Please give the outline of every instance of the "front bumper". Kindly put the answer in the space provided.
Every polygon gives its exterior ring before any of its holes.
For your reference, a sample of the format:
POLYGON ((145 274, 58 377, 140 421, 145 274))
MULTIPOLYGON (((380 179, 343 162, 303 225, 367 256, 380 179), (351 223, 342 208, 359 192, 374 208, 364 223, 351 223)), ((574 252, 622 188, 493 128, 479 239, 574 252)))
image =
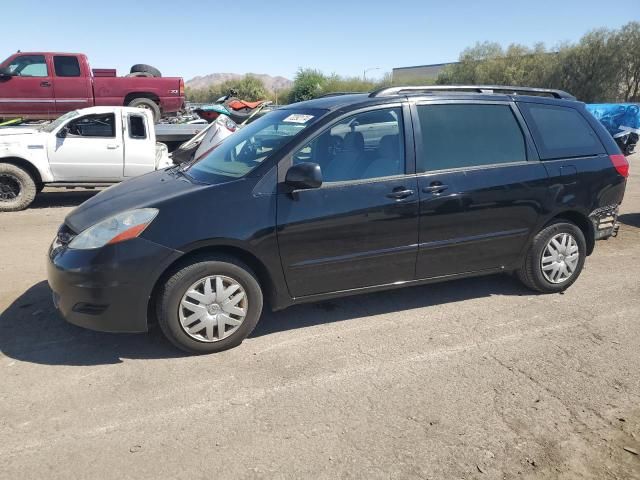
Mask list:
POLYGON ((147 332, 147 317, 148 303, 155 283, 167 266, 180 256, 180 252, 162 246, 142 238, 136 238, 121 243, 92 250, 77 250, 66 247, 52 245, 48 253, 47 271, 49 284, 53 292, 54 304, 64 318, 70 323, 93 330, 109 332, 147 332))

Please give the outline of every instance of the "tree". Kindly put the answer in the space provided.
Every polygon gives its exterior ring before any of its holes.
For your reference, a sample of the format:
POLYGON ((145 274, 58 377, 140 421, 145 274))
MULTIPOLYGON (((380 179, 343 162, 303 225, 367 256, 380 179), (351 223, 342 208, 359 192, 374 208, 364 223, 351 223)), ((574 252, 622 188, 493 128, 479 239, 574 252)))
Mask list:
POLYGON ((234 83, 234 89, 238 92, 238 97, 244 100, 251 101, 264 100, 267 96, 267 91, 262 81, 258 78, 250 74, 246 74, 241 80, 234 83))
POLYGON ((328 79, 318 70, 308 68, 304 69, 300 68, 296 74, 289 98, 290 103, 313 99, 322 94, 322 89, 328 79))
POLYGON ((615 47, 621 63, 619 80, 622 100, 629 102, 636 102, 640 101, 640 22, 630 22, 621 28, 615 37, 615 47))
POLYGON ((560 74, 558 87, 568 91, 584 102, 590 103, 606 101, 616 101, 619 97, 619 72, 621 68, 621 60, 616 50, 616 38, 613 32, 605 29, 591 31, 583 37, 578 44, 567 48, 560 52, 559 64, 560 74))
POLYGON ((449 66, 438 76, 436 83, 441 84, 487 84, 533 86, 548 86, 548 78, 552 77, 557 63, 556 53, 546 50, 543 44, 537 44, 532 48, 516 44, 509 45, 505 51, 498 43, 477 43, 474 47, 464 50, 460 57, 460 63, 449 66))
POLYGON ((463 51, 459 63, 446 68, 437 78, 438 84, 493 84, 542 87, 566 90, 584 102, 621 101, 637 101, 640 95, 640 22, 631 22, 617 31, 602 29, 589 32, 575 44, 563 44, 550 51, 541 42, 532 48, 512 43, 505 50, 497 43, 483 42, 463 51))

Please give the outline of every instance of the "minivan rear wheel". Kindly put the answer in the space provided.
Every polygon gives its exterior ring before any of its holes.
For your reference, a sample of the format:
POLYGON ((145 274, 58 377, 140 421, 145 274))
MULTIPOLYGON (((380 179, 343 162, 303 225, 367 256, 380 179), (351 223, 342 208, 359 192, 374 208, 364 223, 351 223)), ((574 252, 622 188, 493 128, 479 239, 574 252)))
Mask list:
POLYGON ((553 293, 564 291, 576 281, 582 270, 586 256, 586 242, 583 232, 574 224, 563 219, 552 223, 544 228, 535 236, 522 266, 517 272, 520 280, 528 287, 533 290, 544 293, 553 293))
POLYGON ((255 275, 248 266, 233 258, 217 258, 197 260, 174 271, 162 287, 157 299, 158 322, 165 336, 177 347, 191 353, 213 353, 237 346, 253 331, 261 315, 263 304, 263 295, 255 275))

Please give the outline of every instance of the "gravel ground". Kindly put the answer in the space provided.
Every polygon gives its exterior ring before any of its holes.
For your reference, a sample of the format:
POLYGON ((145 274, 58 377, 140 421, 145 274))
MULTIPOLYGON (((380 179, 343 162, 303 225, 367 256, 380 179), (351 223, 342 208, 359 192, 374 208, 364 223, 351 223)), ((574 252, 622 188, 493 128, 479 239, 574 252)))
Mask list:
POLYGON ((115 335, 95 333, 66 324, 53 310, 45 275, 45 250, 66 213, 89 196, 90 192, 45 192, 30 211, 0 216, 0 478, 99 478, 103 479, 148 478, 295 478, 494 479, 513 478, 640 479, 640 430, 640 155, 634 156, 618 237, 598 244, 578 282, 564 294, 542 296, 530 293, 509 276, 496 276, 348 298, 266 314, 254 334, 239 347, 216 355, 189 357, 175 350, 156 329, 147 335, 115 335))

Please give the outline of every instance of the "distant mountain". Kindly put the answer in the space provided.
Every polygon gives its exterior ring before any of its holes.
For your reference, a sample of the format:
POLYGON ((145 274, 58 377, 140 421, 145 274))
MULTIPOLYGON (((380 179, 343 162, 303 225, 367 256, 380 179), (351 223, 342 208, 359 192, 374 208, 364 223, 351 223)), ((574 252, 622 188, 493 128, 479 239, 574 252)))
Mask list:
MULTIPOLYGON (((243 74, 229 73, 213 73, 207 75, 194 77, 186 82, 186 86, 195 89, 203 89, 215 85, 217 85, 229 80, 238 80, 245 76, 243 74)), ((271 92, 288 88, 290 88, 293 82, 285 77, 279 76, 274 77, 266 74, 250 74, 260 79, 264 84, 266 89, 271 92)))

